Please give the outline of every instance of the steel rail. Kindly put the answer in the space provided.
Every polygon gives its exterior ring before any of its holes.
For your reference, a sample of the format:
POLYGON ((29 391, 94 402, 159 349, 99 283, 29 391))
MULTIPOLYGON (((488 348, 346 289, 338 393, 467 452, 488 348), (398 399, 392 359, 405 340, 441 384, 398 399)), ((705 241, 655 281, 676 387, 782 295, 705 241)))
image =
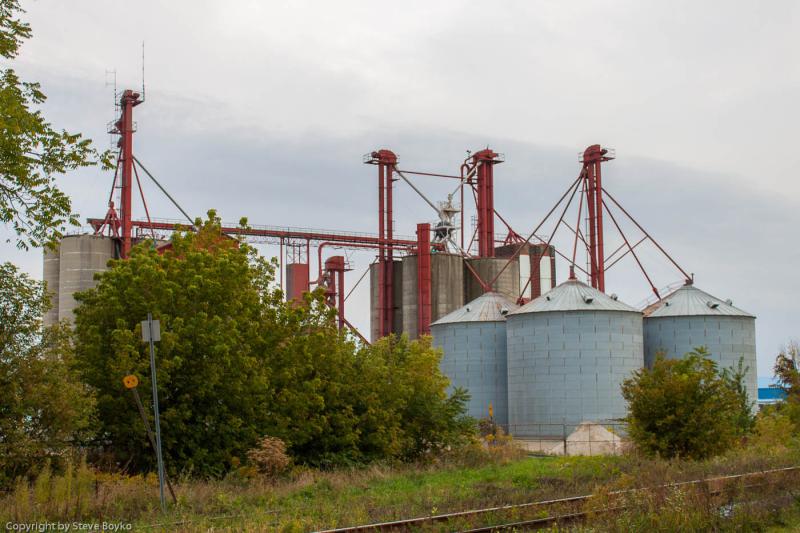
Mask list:
MULTIPOLYGON (((542 507, 552 507, 557 505, 583 503, 593 498, 595 494, 589 494, 564 498, 514 504, 421 517, 317 531, 317 533, 349 533, 373 531, 387 531, 404 530, 432 523, 446 522, 461 518, 477 517, 494 513, 542 507)), ((720 494, 725 488, 725 483, 760 476, 770 477, 785 473, 800 472, 800 465, 767 470, 670 483, 649 487, 612 491, 607 495, 616 497, 639 492, 697 485, 708 485, 710 494, 720 494)), ((469 531, 492 531, 517 527, 521 525, 551 525, 561 520, 572 520, 588 515, 588 510, 571 513, 537 518, 526 521, 482 527, 469 531)), ((609 512, 620 506, 597 509, 592 512, 609 512)))

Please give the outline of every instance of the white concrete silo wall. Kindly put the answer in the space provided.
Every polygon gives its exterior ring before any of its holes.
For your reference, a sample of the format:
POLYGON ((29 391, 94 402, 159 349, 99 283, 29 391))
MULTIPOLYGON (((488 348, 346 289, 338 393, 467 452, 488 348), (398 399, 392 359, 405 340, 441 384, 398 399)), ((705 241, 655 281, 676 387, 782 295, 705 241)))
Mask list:
POLYGON ((645 361, 648 367, 652 366, 658 352, 663 351, 668 358, 681 358, 687 353, 701 346, 705 346, 720 368, 737 368, 741 358, 748 369, 746 383, 749 399, 755 407, 758 392, 757 379, 757 368, 755 334, 755 318, 746 316, 695 316, 648 317, 644 319, 645 361))
POLYGON ((489 403, 493 406, 495 422, 504 426, 508 421, 508 400, 506 354, 506 322, 467 322, 435 325, 431 327, 434 346, 442 348, 444 353, 440 366, 441 370, 450 380, 450 391, 456 387, 461 387, 467 390, 471 396, 468 405, 468 414, 476 419, 487 418, 489 403))
POLYGON ((95 287, 97 283, 94 279, 94 274, 107 270, 107 263, 113 256, 114 245, 112 238, 90 235, 76 235, 63 237, 59 247, 60 258, 59 268, 58 319, 72 322, 74 309, 78 306, 73 293, 83 291, 95 287))
POLYGON ((53 249, 45 248, 43 254, 43 279, 46 284, 46 290, 48 291, 50 304, 51 306, 45 314, 43 321, 45 326, 51 326, 59 321, 59 297, 60 255, 59 247, 53 249))
POLYGON ((512 314, 507 319, 507 351, 509 432, 518 436, 562 435, 564 423, 573 426, 585 421, 604 422, 624 418, 628 412, 620 388, 622 382, 643 366, 643 338, 641 314, 635 312, 605 311, 560 311, 512 314))

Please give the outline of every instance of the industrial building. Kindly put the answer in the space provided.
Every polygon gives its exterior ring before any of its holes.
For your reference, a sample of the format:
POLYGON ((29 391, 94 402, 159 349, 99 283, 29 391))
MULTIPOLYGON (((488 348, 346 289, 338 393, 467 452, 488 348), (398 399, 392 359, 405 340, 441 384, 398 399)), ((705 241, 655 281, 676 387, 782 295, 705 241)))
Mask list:
MULTIPOLYGON (((365 155, 362 162, 377 169, 377 233, 270 226, 223 226, 224 233, 279 246, 279 284, 287 299, 301 306, 306 292, 321 287, 327 303, 337 310, 337 325, 367 344, 392 334, 404 334, 413 339, 430 333, 443 352, 442 369, 453 385, 470 391, 469 414, 481 418, 488 415, 490 404, 496 421, 520 436, 563 433, 555 426, 619 420, 627 414, 618 386, 662 350, 670 357, 678 357, 703 344, 722 367, 736 366, 741 358, 748 369, 748 390, 755 401, 755 317, 696 288, 692 278, 643 227, 603 184, 602 166, 616 157, 613 151, 594 144, 579 154, 579 174, 529 234, 516 232, 494 205, 494 172, 505 156, 487 147, 468 154, 456 171, 449 173, 408 170, 393 151, 383 147, 365 155), (605 272, 626 259, 641 272, 656 301, 642 310, 627 305, 606 290, 605 272), (410 187, 431 210, 431 220, 416 223, 416 236, 397 236, 393 192, 397 186, 410 187), (652 246, 675 270, 685 286, 663 296, 639 256, 643 246, 652 246), (369 281, 369 332, 363 334, 354 327, 345 310, 347 295, 366 277, 369 281), (375 251, 375 258, 353 287, 345 287, 345 272, 352 267, 343 255, 323 254, 331 249, 375 251), (455 187, 446 198, 430 199, 415 182, 416 175, 445 180, 455 187), (556 261, 569 266, 570 278, 557 285, 556 261), (562 229, 570 231, 571 246, 556 246, 554 238, 562 229), (466 213, 473 217, 474 228, 466 228, 466 213)), ((55 302, 45 321, 70 320, 75 307, 74 292, 93 287, 95 274, 105 269, 110 258, 126 259, 137 240, 151 240, 158 248, 165 232, 193 230, 193 220, 133 153, 134 108, 143 102, 138 93, 127 89, 119 98, 120 115, 108 132, 119 136, 117 164, 104 218, 88 218, 94 235, 66 236, 56 251, 44 253, 44 276, 55 302), (185 217, 182 222, 151 219, 141 187, 140 172, 155 183, 185 217), (132 215, 133 198, 141 196, 146 220, 135 220, 132 215)))

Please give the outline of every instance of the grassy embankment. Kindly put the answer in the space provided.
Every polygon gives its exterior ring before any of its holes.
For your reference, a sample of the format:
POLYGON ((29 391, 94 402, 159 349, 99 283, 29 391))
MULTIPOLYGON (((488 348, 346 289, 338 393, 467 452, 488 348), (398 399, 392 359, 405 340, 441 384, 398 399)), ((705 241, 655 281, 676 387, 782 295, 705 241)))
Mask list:
MULTIPOLYGON (((426 465, 377 466, 330 472, 295 469, 289 477, 276 481, 231 476, 219 481, 183 480, 176 485, 180 503, 163 516, 157 506, 157 486, 152 475, 147 478, 96 473, 85 467, 75 468, 68 480, 64 475, 35 481, 31 486, 21 483, 16 490, 0 499, 0 519, 4 525, 7 521, 113 521, 132 522, 135 530, 201 531, 210 529, 240 531, 301 531, 366 523, 576 495, 614 489, 656 485, 660 483, 798 464, 796 453, 787 450, 773 454, 739 451, 710 461, 692 462, 647 460, 633 456, 556 458, 528 457, 506 453, 498 455, 473 452, 426 465)), ((800 517, 798 508, 782 513, 763 507, 734 510, 732 520, 699 508, 691 495, 680 493, 662 496, 662 500, 636 502, 641 507, 619 518, 597 517, 597 526, 604 530, 628 528, 659 530, 660 515, 681 517, 675 526, 700 528, 716 524, 736 526, 774 523, 776 527, 792 527, 800 517)), ((482 524, 467 521, 462 526, 482 524)))

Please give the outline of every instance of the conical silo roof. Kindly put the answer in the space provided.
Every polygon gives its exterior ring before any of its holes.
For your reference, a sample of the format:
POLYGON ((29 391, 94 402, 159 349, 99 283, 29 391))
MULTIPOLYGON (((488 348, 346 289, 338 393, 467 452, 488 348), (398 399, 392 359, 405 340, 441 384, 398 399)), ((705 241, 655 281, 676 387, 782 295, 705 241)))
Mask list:
POLYGON ((638 310, 576 279, 571 279, 566 281, 511 313, 509 314, 518 315, 529 313, 563 311, 618 311, 639 312, 638 310))
POLYGON ((738 316, 756 318, 752 314, 733 306, 730 300, 724 301, 705 292, 691 284, 687 284, 676 290, 645 310, 645 316, 650 317, 705 316, 738 316))
POLYGON ((458 309, 442 317, 431 325, 439 325, 453 323, 476 322, 492 322, 505 321, 507 314, 518 307, 510 298, 495 292, 487 292, 458 309))

